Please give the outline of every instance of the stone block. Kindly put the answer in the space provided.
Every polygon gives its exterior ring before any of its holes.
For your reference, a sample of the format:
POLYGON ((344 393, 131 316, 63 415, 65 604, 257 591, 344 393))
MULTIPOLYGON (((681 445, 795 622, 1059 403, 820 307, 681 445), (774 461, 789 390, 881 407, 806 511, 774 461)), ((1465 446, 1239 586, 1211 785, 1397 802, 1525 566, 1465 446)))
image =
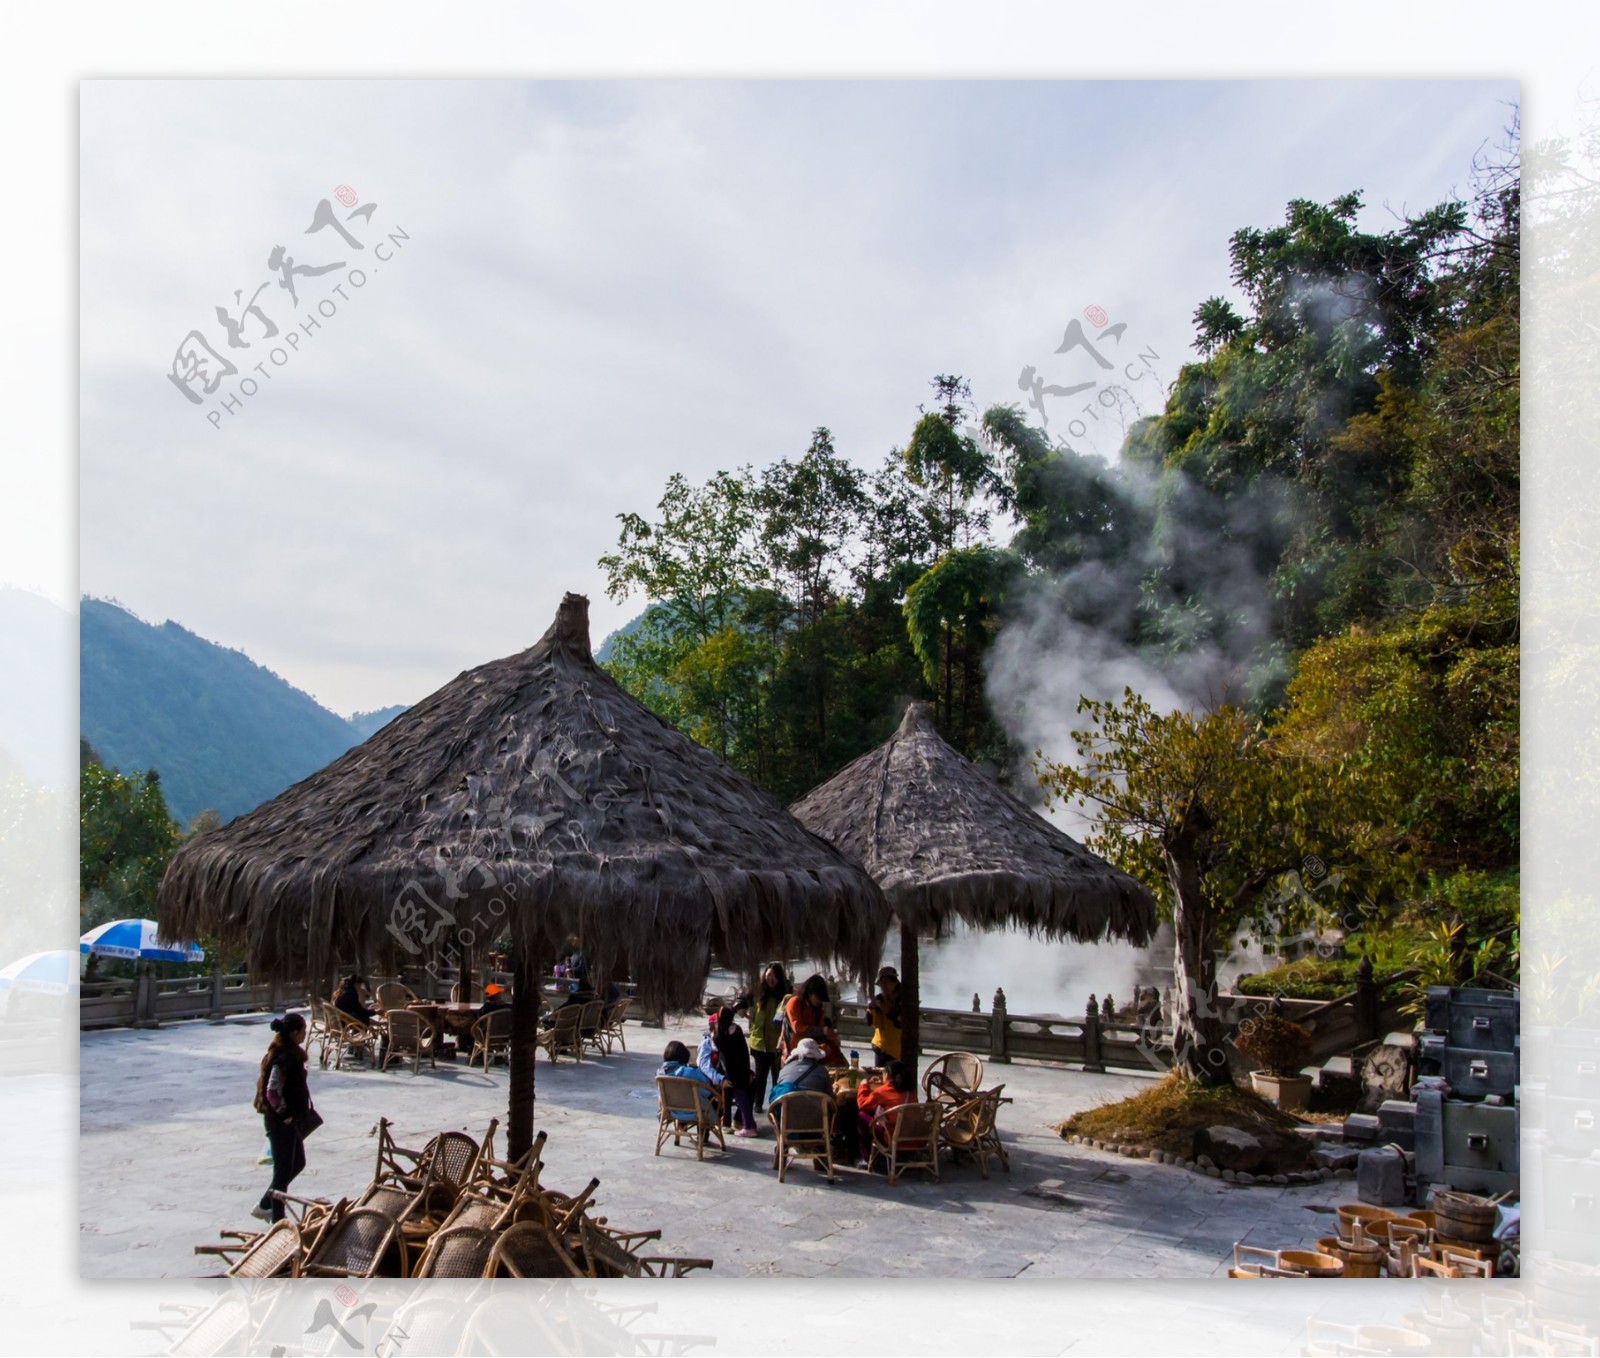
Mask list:
POLYGON ((1323 1145, 1312 1151, 1309 1158, 1312 1165, 1318 1168, 1331 1169, 1352 1168, 1356 1166, 1361 1150, 1359 1146, 1323 1145))
POLYGON ((1393 1143, 1408 1151, 1415 1149, 1415 1131, 1417 1111, 1415 1104, 1407 1101, 1387 1100, 1379 1106, 1378 1113, 1379 1128, 1378 1141, 1386 1143, 1393 1143))
POLYGON ((1360 1151, 1357 1168, 1357 1195, 1360 1201, 1379 1206, 1400 1206, 1405 1204, 1406 1196, 1403 1159, 1398 1151, 1385 1148, 1360 1151))
POLYGON ((1255 1136, 1237 1127, 1222 1125, 1203 1129, 1194 1134, 1194 1151, 1207 1155, 1221 1168, 1236 1171, 1252 1171, 1266 1159, 1265 1147, 1255 1136))
POLYGON ((1377 1139, 1380 1127, 1376 1113, 1357 1113, 1346 1117, 1343 1128, 1343 1135, 1347 1141, 1371 1142, 1377 1139))

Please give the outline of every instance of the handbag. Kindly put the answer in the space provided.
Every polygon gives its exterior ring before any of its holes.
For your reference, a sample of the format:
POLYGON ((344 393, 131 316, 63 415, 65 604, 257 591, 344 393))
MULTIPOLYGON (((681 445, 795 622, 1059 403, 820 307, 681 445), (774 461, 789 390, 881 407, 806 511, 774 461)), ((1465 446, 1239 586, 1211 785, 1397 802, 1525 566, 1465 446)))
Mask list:
POLYGON ((302 1140, 311 1135, 323 1124, 324 1119, 312 1106, 294 1122, 302 1140))

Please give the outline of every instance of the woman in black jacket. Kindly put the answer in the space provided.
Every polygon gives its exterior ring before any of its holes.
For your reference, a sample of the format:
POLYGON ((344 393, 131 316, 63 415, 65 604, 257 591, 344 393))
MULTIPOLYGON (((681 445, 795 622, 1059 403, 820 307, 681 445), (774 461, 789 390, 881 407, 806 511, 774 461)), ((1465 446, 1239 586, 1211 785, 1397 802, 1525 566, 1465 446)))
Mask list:
POLYGON ((262 1114, 273 1157, 273 1182, 251 1214, 259 1219, 275 1222, 285 1217, 285 1204, 273 1194, 286 1190, 289 1184, 305 1167, 304 1137, 320 1120, 311 1103, 306 1072, 307 1056, 304 1046, 307 1029, 305 1018, 296 1012, 272 1021, 273 1039, 261 1062, 254 1107, 262 1114))

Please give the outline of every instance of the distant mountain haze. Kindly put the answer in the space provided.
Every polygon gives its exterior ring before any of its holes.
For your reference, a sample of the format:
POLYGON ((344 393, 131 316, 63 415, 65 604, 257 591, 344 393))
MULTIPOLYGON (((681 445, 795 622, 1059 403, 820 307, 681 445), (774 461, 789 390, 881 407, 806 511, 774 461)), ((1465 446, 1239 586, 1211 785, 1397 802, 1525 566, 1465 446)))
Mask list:
POLYGON ((84 598, 80 610, 80 732, 107 765, 128 773, 157 769, 169 811, 183 827, 200 810, 214 807, 226 822, 313 773, 406 710, 402 704, 342 717, 243 653, 206 640, 173 621, 147 623, 110 600, 84 598))
POLYGON ((169 810, 182 825, 203 808, 215 808, 225 821, 241 814, 325 765, 403 711, 402 705, 343 718, 244 654, 204 639, 174 622, 149 624, 112 602, 85 598, 80 607, 80 731, 107 764, 125 772, 157 769, 169 810))

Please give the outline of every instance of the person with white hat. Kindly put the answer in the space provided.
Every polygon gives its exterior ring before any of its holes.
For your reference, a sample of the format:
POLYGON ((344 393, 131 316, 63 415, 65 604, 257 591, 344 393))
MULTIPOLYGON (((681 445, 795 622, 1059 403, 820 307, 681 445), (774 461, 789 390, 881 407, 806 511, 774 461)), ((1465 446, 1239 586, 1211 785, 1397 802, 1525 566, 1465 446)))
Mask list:
POLYGON ((799 1090, 819 1092, 832 1096, 833 1087, 822 1045, 813 1038, 804 1038, 797 1043, 790 1058, 778 1072, 778 1079, 772 1089, 769 1106, 785 1094, 799 1090))

